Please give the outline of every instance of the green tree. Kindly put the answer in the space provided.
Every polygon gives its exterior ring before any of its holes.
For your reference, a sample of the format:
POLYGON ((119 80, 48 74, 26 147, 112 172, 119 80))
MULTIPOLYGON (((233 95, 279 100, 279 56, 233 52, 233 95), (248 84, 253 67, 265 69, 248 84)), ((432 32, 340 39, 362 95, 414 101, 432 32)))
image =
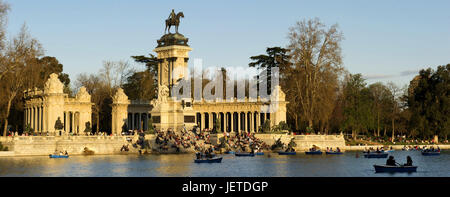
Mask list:
POLYGON ((370 97, 371 95, 361 74, 356 74, 354 75, 350 74, 346 80, 344 87, 344 113, 345 119, 342 125, 343 130, 352 130, 352 136, 355 140, 359 132, 367 131, 368 128, 373 127, 374 117, 372 111, 373 106, 370 97))
POLYGON ((157 97, 157 88, 158 86, 156 78, 158 71, 159 60, 153 54, 149 54, 149 57, 141 55, 142 56, 131 56, 135 62, 144 64, 146 68, 144 71, 133 72, 127 79, 123 86, 124 90, 128 97, 132 100, 149 100, 153 99, 157 97))
MULTIPOLYGON (((290 58, 287 54, 288 50, 284 48, 278 47, 271 47, 266 49, 267 56, 266 54, 263 54, 250 57, 250 58, 253 62, 249 63, 250 68, 251 67, 255 67, 259 70, 266 70, 267 72, 267 78, 263 79, 258 75, 257 78, 257 91, 259 91, 259 84, 263 81, 261 80, 267 81, 267 92, 269 96, 271 93, 271 84, 272 68, 277 67, 279 67, 281 71, 282 70, 290 64, 289 59, 290 58)), ((283 72, 278 73, 279 74, 283 72)))
POLYGON ((408 98, 408 106, 411 111, 411 122, 414 128, 418 130, 421 136, 426 138, 430 138, 434 135, 439 135, 442 137, 447 138, 450 131, 449 123, 450 105, 450 63, 444 66, 438 66, 437 70, 435 71, 430 68, 419 72, 419 77, 415 79, 416 83, 410 83, 415 84, 412 88, 410 84, 410 92, 408 98))
POLYGON ((292 98, 287 97, 288 101, 299 108, 289 108, 301 112, 301 117, 307 122, 307 126, 313 128, 315 119, 320 117, 323 125, 326 125, 329 117, 334 108, 337 83, 338 74, 342 72, 342 65, 341 42, 343 39, 343 35, 338 29, 337 24, 327 27, 317 18, 312 20, 305 20, 297 22, 295 26, 289 29, 289 43, 288 47, 290 59, 292 66, 287 67, 285 73, 289 75, 285 77, 288 85, 286 95, 292 95, 292 98))
POLYGON ((390 97, 390 92, 388 88, 382 83, 381 82, 377 82, 368 86, 370 92, 371 98, 373 102, 373 114, 375 115, 376 119, 376 128, 374 136, 380 136, 380 129, 384 127, 383 124, 384 123, 383 119, 387 116, 389 112, 388 112, 390 97))

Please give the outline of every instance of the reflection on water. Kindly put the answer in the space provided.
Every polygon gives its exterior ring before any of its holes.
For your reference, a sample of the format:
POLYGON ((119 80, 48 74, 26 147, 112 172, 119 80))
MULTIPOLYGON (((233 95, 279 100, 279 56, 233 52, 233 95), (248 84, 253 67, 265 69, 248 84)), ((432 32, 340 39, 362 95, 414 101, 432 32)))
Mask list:
POLYGON ((396 151, 392 153, 398 163, 405 163, 407 154, 411 156, 415 165, 419 166, 417 172, 409 174, 401 173, 390 174, 380 173, 374 173, 373 164, 384 164, 387 159, 369 159, 361 157, 356 158, 356 152, 348 152, 343 155, 305 155, 301 153, 294 156, 280 156, 275 153, 270 153, 270 158, 268 155, 251 157, 236 157, 232 155, 222 155, 224 158, 222 163, 208 164, 197 164, 193 162, 194 154, 167 155, 106 155, 84 156, 72 156, 67 159, 51 159, 47 156, 23 157, 8 157, 0 158, 0 176, 31 176, 35 177, 62 176, 91 177, 153 177, 170 176, 193 177, 206 176, 210 177, 239 176, 245 177, 249 176, 264 177, 283 177, 287 176, 302 177, 360 177, 371 176, 375 177, 382 176, 419 176, 423 177, 450 176, 450 151, 443 151, 440 156, 423 156, 417 151, 396 151))

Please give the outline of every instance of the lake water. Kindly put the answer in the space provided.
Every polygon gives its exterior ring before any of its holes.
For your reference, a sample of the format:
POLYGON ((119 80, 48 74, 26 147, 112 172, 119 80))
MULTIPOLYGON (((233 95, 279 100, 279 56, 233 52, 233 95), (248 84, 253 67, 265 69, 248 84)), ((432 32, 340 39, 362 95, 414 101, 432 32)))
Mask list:
POLYGON ((399 176, 414 177, 450 177, 450 150, 445 150, 438 156, 422 156, 419 151, 396 151, 389 154, 394 156, 397 162, 406 163, 406 156, 411 156, 415 166, 419 166, 416 173, 375 173, 373 164, 385 164, 386 159, 372 159, 364 158, 361 152, 347 152, 343 155, 307 155, 300 153, 294 156, 281 156, 275 153, 270 153, 270 158, 268 155, 251 157, 236 157, 232 155, 223 155, 222 163, 208 164, 210 163, 198 164, 193 162, 194 154, 164 155, 114 155, 72 156, 67 159, 51 159, 46 156, 20 157, 8 157, 0 158, 0 176, 7 177, 16 176, 47 177, 63 176, 72 177, 174 177, 226 177, 230 176, 245 177, 386 177, 395 177, 399 176), (359 158, 355 157, 358 153, 359 158))

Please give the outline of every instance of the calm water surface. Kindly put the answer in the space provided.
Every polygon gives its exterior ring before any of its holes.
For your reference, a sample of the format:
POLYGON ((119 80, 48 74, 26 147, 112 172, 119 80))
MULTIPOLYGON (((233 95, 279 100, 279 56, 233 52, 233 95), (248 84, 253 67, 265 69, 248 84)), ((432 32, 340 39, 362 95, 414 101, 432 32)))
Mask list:
POLYGON ((245 177, 360 177, 391 177, 402 176, 411 177, 415 176, 424 177, 450 177, 450 151, 446 150, 442 152, 440 156, 423 156, 417 151, 396 151, 389 154, 394 156, 397 162, 405 164, 407 155, 411 156, 415 165, 419 166, 416 173, 375 173, 373 164, 385 164, 386 159, 365 159, 360 152, 347 152, 343 155, 307 155, 300 153, 294 156, 281 156, 275 153, 270 153, 270 158, 268 155, 251 157, 236 157, 232 155, 223 155, 223 163, 207 164, 197 164, 193 162, 194 154, 166 155, 146 155, 142 156, 134 155, 76 156, 72 156, 67 159, 51 159, 46 156, 0 158, 0 176, 9 177, 13 176, 50 177, 58 176, 81 177, 165 177, 169 176, 186 177, 213 177, 217 176, 222 177, 232 176, 245 177), (359 158, 355 157, 358 153, 359 158))

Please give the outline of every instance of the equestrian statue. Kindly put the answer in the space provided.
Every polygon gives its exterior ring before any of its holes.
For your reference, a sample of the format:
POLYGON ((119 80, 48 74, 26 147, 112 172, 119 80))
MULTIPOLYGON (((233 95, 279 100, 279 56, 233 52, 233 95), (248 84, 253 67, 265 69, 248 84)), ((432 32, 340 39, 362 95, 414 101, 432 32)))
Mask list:
POLYGON ((173 8, 171 13, 168 19, 166 19, 166 25, 165 32, 164 32, 165 34, 167 30, 169 34, 170 32, 170 28, 171 26, 175 26, 176 33, 178 33, 178 28, 180 21, 180 17, 184 18, 184 16, 183 12, 180 12, 176 14, 175 13, 173 8))

